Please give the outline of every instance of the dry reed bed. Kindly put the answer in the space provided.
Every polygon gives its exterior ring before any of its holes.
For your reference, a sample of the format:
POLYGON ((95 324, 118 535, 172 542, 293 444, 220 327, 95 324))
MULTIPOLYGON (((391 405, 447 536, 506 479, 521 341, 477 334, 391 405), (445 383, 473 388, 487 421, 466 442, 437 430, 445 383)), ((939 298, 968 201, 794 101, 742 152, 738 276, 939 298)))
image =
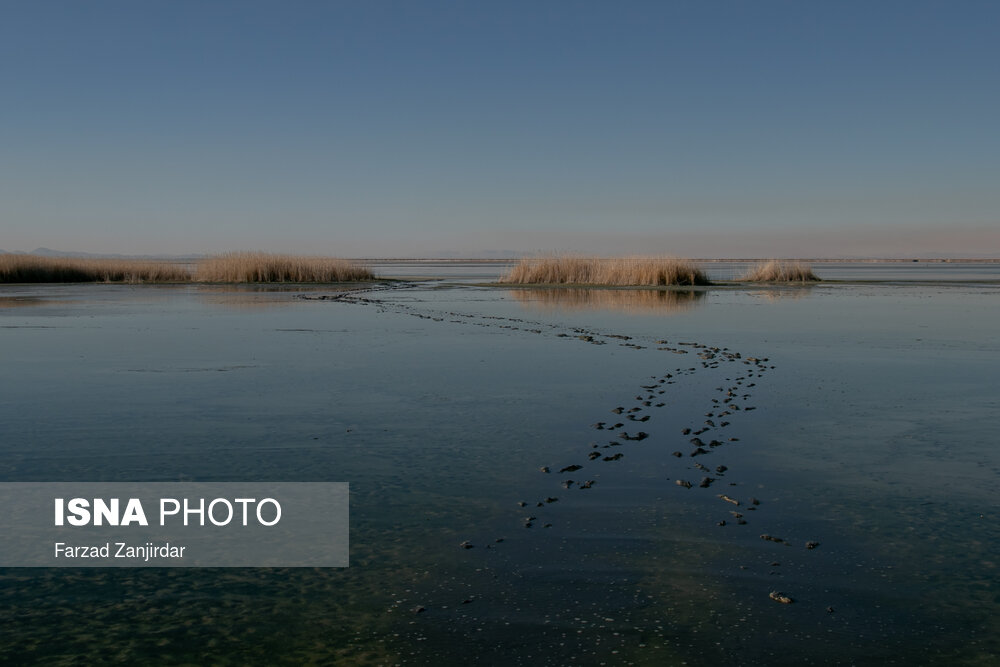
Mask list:
POLYGON ((801 262, 771 260, 759 263, 751 267, 741 280, 751 282, 815 282, 820 280, 813 272, 808 264, 801 262))
POLYGON ((347 260, 335 258, 302 256, 256 252, 233 252, 211 257, 200 262, 195 273, 195 279, 204 282, 244 283, 249 282, 318 282, 323 283, 373 280, 374 276, 369 268, 347 260))
POLYGON ((66 282, 151 283, 191 282, 191 281, 240 283, 251 282, 311 282, 328 283, 373 280, 374 276, 368 268, 343 259, 286 255, 257 252, 238 252, 213 256, 199 262, 194 274, 182 265, 164 261, 58 257, 12 254, 0 255, 0 283, 61 283, 66 282))
POLYGON ((142 283, 147 282, 185 282, 190 280, 190 275, 183 267, 166 262, 117 259, 50 257, 30 255, 0 254, 0 283, 96 282, 142 283))
POLYGON ((687 260, 672 258, 637 257, 604 258, 588 257, 553 257, 523 259, 498 281, 509 284, 567 284, 621 286, 670 286, 677 285, 690 286, 711 284, 704 272, 693 263, 687 260))

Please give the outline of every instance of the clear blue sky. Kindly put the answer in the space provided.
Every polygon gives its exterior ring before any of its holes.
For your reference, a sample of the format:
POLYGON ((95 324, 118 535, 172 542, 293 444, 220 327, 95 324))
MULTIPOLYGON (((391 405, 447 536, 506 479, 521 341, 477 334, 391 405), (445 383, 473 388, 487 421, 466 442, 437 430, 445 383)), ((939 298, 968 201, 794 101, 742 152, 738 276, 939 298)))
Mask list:
POLYGON ((517 2, 354 1, 300 2, 0 0, 0 248, 127 253, 179 253, 253 249, 363 256, 415 256, 549 251, 670 253, 695 256, 1000 255, 1000 1, 795 1, 517 2))

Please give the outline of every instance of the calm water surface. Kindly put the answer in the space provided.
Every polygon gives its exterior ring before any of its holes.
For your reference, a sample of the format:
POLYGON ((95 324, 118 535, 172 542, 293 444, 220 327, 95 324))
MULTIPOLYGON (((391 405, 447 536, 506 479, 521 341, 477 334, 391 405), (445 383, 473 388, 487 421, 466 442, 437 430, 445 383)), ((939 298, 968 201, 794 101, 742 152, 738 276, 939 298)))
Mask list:
POLYGON ((510 289, 473 286, 482 276, 456 273, 448 279, 346 296, 333 287, 272 289, 203 287, 7 286, 0 288, 2 354, 0 476, 3 481, 345 481, 351 484, 351 567, 346 569, 144 570, 8 569, 0 577, 0 660, 64 665, 109 660, 236 664, 746 664, 996 664, 999 652, 996 499, 1000 287, 966 282, 820 285, 812 288, 714 289, 697 291, 510 289), (773 590, 796 600, 783 605, 768 596, 773 590))

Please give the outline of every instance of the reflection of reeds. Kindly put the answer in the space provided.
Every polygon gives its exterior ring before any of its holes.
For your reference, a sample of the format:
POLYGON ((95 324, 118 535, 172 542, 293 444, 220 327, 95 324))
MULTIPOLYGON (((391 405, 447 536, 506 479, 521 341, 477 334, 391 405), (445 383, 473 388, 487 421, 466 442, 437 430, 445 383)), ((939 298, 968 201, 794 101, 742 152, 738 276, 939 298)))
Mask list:
POLYGON ((242 284, 221 284, 199 285, 194 293, 205 303, 233 310, 264 310, 273 308, 290 306, 303 303, 298 296, 314 291, 326 295, 333 293, 346 292, 356 289, 346 285, 339 288, 331 285, 316 286, 312 288, 296 284, 242 284))
POLYGON ((553 256, 549 257, 523 259, 501 278, 499 282, 515 284, 579 284, 624 286, 708 285, 709 281, 701 269, 688 260, 672 258, 642 257, 602 258, 590 257, 553 256))
POLYGON ((0 255, 0 283, 105 282, 141 283, 146 282, 182 282, 190 279, 188 272, 178 265, 166 262, 117 259, 78 258, 12 254, 0 255))
POLYGON ((30 307, 42 305, 49 305, 55 303, 62 303, 59 301, 49 300, 36 297, 24 296, 12 297, 0 296, 0 309, 7 308, 30 307))
POLYGON ((801 262, 794 262, 771 260, 753 265, 741 279, 750 282, 815 282, 820 280, 812 271, 808 264, 801 262))
POLYGON ((598 309, 613 310, 636 313, 653 311, 668 312, 686 310, 696 305, 705 295, 705 291, 634 289, 627 290, 611 289, 567 288, 551 288, 545 289, 527 288, 510 290, 510 294, 518 301, 529 307, 550 310, 594 310, 598 309))
POLYGON ((281 292, 277 293, 271 292, 213 292, 199 291, 198 296, 202 302, 216 306, 236 310, 265 310, 292 305, 296 303, 292 295, 281 292))
POLYGON ((763 299, 767 301, 795 300, 804 298, 812 294, 813 285, 806 285, 783 288, 760 290, 754 290, 748 292, 751 296, 763 299))
POLYGON ((368 268, 347 260, 335 258, 287 255, 258 252, 233 252, 211 257, 202 261, 198 264, 195 276, 197 280, 208 282, 340 282, 370 280, 375 278, 368 268))

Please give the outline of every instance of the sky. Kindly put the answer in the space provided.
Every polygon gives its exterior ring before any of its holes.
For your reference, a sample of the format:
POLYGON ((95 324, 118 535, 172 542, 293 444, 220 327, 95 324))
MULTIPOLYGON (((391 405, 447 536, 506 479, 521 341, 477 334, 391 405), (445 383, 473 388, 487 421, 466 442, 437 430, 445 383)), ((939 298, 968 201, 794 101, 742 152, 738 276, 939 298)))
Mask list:
POLYGON ((666 254, 689 257, 1000 257, 1000 3, 969 1, 816 0, 413 1, 0 0, 0 249, 25 252, 40 247, 93 253, 180 254, 257 250, 362 257, 512 256, 527 253, 666 254))

